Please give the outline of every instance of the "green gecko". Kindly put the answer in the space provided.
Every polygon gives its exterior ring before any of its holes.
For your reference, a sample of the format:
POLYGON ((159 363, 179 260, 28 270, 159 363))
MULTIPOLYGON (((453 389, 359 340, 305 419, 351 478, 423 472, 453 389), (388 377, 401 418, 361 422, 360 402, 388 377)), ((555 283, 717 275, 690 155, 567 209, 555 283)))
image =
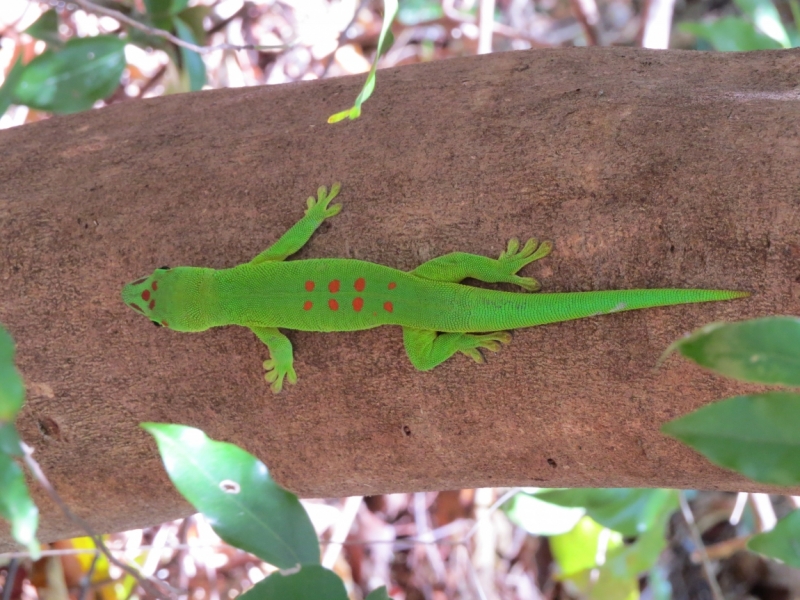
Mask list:
POLYGON ((289 229, 280 239, 249 262, 224 270, 194 267, 160 268, 122 288, 123 301, 158 325, 178 331, 197 332, 224 325, 246 326, 267 346, 271 357, 263 363, 273 393, 281 392, 284 380, 296 384, 291 342, 278 328, 320 332, 364 330, 383 325, 401 325, 405 349, 414 367, 423 371, 432 369, 459 351, 478 363, 484 362, 480 349, 495 351, 511 340, 510 330, 629 310, 688 303, 725 300, 748 296, 747 292, 692 289, 643 289, 566 293, 526 294, 482 289, 459 283, 465 278, 514 284, 533 292, 541 287, 534 278, 515 275, 524 266, 550 254, 552 244, 529 239, 521 248, 518 239, 511 239, 497 260, 460 251, 433 258, 409 272, 361 260, 333 258, 284 261, 302 248, 325 219, 340 213, 341 204, 330 204, 341 188, 337 182, 328 194, 326 187, 319 187, 317 200, 309 196, 304 217, 289 229))

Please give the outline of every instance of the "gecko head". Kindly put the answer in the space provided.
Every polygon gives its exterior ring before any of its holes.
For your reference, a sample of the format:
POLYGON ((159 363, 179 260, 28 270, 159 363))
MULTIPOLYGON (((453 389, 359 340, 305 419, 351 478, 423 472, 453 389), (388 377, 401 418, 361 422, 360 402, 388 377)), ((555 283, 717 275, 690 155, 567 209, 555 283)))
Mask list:
POLYGON ((174 268, 162 267, 155 270, 150 276, 141 278, 124 286, 122 290, 122 299, 131 308, 147 317, 156 325, 178 331, 187 332, 203 331, 209 328, 209 321, 204 312, 200 300, 203 296, 203 288, 208 280, 207 271, 211 270, 191 267, 180 267, 174 268))

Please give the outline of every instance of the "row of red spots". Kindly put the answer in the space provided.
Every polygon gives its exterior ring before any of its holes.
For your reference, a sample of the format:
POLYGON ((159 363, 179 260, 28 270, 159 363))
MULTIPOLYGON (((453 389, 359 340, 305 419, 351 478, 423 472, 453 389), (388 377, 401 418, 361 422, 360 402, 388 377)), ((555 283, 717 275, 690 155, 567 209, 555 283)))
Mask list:
MULTIPOLYGON (((364 301, 360 296, 352 300, 353 309, 358 313, 363 309, 364 301)), ((337 293, 341 287, 341 282, 338 280, 331 280, 328 285, 328 290, 332 293, 337 293)), ((367 283, 364 278, 358 278, 354 283, 354 289, 359 292, 363 292, 367 283)), ((331 310, 336 311, 340 308, 337 300, 329 298, 328 305, 331 310)), ((307 280, 304 285, 306 291, 310 292, 315 289, 315 281, 307 280)), ((384 303, 383 308, 388 312, 393 312, 393 303, 388 301, 384 303)), ((307 311, 313 307, 313 303, 307 299, 302 307, 307 311)), ((396 282, 390 282, 387 288, 391 290, 396 288, 396 282)))

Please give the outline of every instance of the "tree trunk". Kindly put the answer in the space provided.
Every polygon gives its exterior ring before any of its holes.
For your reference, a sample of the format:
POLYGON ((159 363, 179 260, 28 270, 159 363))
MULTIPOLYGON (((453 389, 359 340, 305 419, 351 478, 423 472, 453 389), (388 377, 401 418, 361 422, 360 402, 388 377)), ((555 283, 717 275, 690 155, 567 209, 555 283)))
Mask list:
MULTIPOLYGON (((239 444, 263 460, 281 484, 306 497, 490 486, 655 486, 739 490, 768 489, 717 467, 658 432, 663 423, 712 401, 758 388, 728 381, 675 356, 655 370, 656 359, 673 340, 707 322, 800 312, 800 95, 797 86, 798 50, 737 54, 597 48, 511 52, 383 70, 360 120, 326 125, 327 116, 350 105, 363 82, 363 76, 267 87, 210 91, 121 104, 0 132, 0 277, 3 281, 0 317, 18 343, 18 364, 28 384, 28 401, 19 419, 20 432, 69 504, 104 532, 159 523, 191 512, 168 483, 152 440, 136 425, 143 421, 176 422, 201 428, 214 438, 239 444), (745 300, 643 310, 520 330, 511 344, 478 365, 460 354, 430 372, 416 372, 404 354, 399 327, 349 333, 291 333, 299 382, 274 396, 262 377, 266 349, 246 328, 222 328, 191 335, 156 328, 121 303, 120 287, 164 264, 226 268, 250 260, 302 216, 307 195, 340 180, 342 208, 294 258, 343 257, 372 261, 407 270, 433 257, 457 250, 497 257, 511 236, 553 240, 553 254, 525 269, 550 292, 662 287, 739 289, 754 292, 745 300)), ((48 540, 79 534, 34 487, 42 513, 41 538, 48 540)))

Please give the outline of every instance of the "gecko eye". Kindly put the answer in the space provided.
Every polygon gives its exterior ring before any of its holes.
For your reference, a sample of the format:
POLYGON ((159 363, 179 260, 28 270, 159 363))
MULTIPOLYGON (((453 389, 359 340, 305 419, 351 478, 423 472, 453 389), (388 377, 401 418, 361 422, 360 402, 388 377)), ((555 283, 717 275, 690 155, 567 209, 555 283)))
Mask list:
POLYGON ((159 322, 153 321, 151 322, 157 327, 162 327, 162 326, 159 322))
POLYGON ((168 270, 171 268, 168 266, 163 266, 158 268, 160 269, 158 270, 168 270))

